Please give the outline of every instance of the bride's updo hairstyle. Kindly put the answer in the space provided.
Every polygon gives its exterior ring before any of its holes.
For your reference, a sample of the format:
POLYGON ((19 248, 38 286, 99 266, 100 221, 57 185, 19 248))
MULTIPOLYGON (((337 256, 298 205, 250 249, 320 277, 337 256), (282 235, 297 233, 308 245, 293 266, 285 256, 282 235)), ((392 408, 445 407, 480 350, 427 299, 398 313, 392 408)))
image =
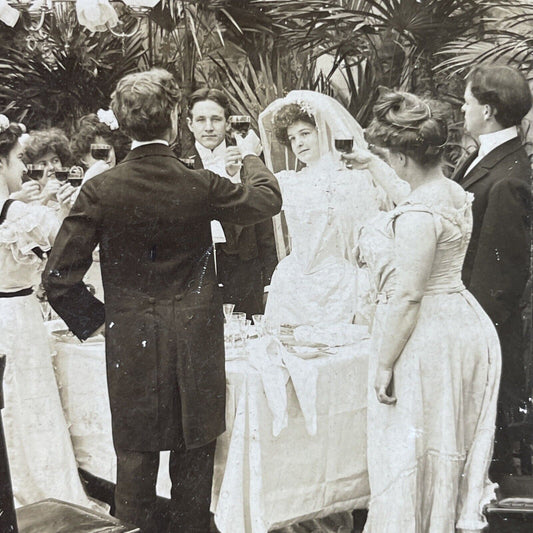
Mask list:
POLYGON ((3 115, 0 115, 0 157, 4 157, 7 158, 12 149, 13 149, 19 140, 22 135, 26 131, 24 125, 16 123, 12 123, 4 124, 1 119, 3 115))
POLYGON ((366 137, 369 142, 388 149, 394 153, 400 152, 410 157, 423 167, 437 165, 442 158, 448 134, 446 121, 442 115, 430 107, 428 103, 411 93, 390 91, 382 94, 374 107, 374 117, 370 125, 366 130, 366 137))
POLYGON ((313 117, 309 114, 299 105, 295 103, 291 103, 284 106, 277 111, 273 118, 273 128, 274 134, 278 141, 284 145, 290 147, 290 142, 287 133, 287 129, 296 122, 300 121, 305 122, 316 128, 316 123, 313 117))

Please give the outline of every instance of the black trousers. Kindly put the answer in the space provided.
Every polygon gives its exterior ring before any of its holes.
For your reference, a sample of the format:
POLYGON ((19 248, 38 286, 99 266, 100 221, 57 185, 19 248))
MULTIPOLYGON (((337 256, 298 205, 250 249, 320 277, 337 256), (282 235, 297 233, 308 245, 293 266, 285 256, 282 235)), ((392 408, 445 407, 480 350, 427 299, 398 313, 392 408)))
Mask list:
POLYGON ((170 515, 164 528, 162 524, 162 517, 156 514, 156 485, 159 462, 159 452, 147 452, 117 449, 117 482, 115 492, 116 517, 122 520, 141 528, 142 533, 163 533, 164 529, 169 533, 209 533, 211 491, 216 440, 203 447, 187 450, 183 442, 170 452, 170 477, 172 481, 170 515))
POLYGON ((264 310, 263 301, 263 294, 264 290, 262 276, 262 268, 260 259, 256 258, 246 261, 241 260, 238 255, 230 255, 217 248, 217 262, 218 282, 222 284, 223 296, 223 302, 235 304, 234 312, 242 312, 246 313, 248 319, 251 319, 253 314, 262 314, 264 310))

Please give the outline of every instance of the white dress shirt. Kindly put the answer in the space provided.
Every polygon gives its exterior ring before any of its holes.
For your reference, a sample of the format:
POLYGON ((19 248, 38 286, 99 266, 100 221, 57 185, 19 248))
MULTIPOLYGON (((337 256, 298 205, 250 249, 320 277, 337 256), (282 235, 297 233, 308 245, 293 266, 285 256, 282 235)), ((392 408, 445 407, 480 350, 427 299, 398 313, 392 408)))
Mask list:
POLYGON ((465 173, 465 176, 489 153, 502 144, 514 138, 518 137, 518 131, 516 125, 508 128, 479 136, 479 141, 480 145, 478 155, 473 161, 465 173))
MULTIPOLYGON (((204 168, 213 172, 218 175, 229 179, 234 183, 241 183, 240 175, 240 171, 233 176, 229 176, 226 171, 225 162, 226 143, 224 139, 219 145, 212 150, 205 147, 197 141, 195 141, 195 147, 200 157, 204 168)), ((226 242, 226 238, 222 226, 218 220, 212 220, 211 225, 212 239, 214 243, 222 243, 226 242)))

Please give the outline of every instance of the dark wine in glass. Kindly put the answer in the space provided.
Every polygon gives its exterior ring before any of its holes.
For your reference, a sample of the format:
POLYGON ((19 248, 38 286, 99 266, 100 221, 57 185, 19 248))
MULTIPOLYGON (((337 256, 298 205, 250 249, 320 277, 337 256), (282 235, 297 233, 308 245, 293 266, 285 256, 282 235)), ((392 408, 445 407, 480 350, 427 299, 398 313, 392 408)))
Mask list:
POLYGON ((68 183, 74 187, 78 187, 81 186, 83 179, 82 177, 77 177, 69 176, 68 179, 68 183))
POLYGON ((229 125, 233 131, 242 135, 242 136, 246 136, 250 128, 251 124, 251 117, 244 115, 233 115, 228 118, 229 125))
POLYGON ((30 164, 27 165, 27 170, 26 174, 29 179, 37 181, 43 178, 45 167, 44 165, 30 164))
POLYGON ((68 168, 62 168, 60 169, 56 169, 55 172, 55 177, 58 181, 63 183, 67 181, 69 177, 69 173, 70 169, 68 168))
POLYGON ((339 152, 346 154, 351 153, 353 150, 353 142, 354 142, 353 138, 335 138, 334 142, 335 146, 335 149, 339 152))
POLYGON ((92 158, 98 160, 102 160, 106 161, 110 155, 111 146, 107 144, 100 144, 94 143, 96 144, 91 144, 90 149, 92 158))
POLYGON ((74 187, 78 187, 81 186, 83 179, 83 171, 82 167, 74 166, 70 168, 68 176, 68 183, 74 187))

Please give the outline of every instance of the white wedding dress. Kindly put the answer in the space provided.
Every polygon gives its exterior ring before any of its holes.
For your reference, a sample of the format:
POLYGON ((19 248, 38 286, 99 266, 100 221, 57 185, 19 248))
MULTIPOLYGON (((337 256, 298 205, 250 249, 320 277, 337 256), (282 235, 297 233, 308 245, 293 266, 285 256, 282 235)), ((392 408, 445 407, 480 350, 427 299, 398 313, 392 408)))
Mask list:
MULTIPOLYGON (((334 138, 353 138, 355 147, 366 148, 362 128, 342 105, 329 96, 309 91, 292 91, 284 98, 271 103, 259 116, 259 128, 267 166, 275 171, 281 187, 284 211, 290 238, 290 253, 280 261, 272 277, 265 313, 265 320, 273 326, 283 325, 298 326, 311 325, 316 333, 331 337, 330 333, 344 333, 352 322, 365 322, 366 301, 358 299, 359 291, 364 297, 368 296, 367 277, 360 275, 354 255, 361 227, 381 211, 387 211, 394 206, 389 196, 392 192, 403 198, 410 187, 398 178, 386 164, 377 177, 367 171, 342 169, 334 148, 334 138), (297 172, 293 154, 274 137, 273 119, 277 111, 288 103, 296 103, 315 119, 321 158, 315 163, 297 172)), ((350 511, 336 513, 324 518, 304 521, 282 529, 275 533, 351 533, 353 523, 350 511)))
POLYGON ((353 323, 357 310, 357 269, 353 254, 360 228, 380 211, 388 207, 386 197, 382 189, 375 184, 369 171, 349 170, 339 170, 339 162, 328 152, 314 165, 299 171, 283 171, 277 174, 282 192, 284 211, 290 236, 291 252, 278 265, 272 279, 265 314, 269 323, 279 325, 319 325, 324 327, 341 323, 353 323))

